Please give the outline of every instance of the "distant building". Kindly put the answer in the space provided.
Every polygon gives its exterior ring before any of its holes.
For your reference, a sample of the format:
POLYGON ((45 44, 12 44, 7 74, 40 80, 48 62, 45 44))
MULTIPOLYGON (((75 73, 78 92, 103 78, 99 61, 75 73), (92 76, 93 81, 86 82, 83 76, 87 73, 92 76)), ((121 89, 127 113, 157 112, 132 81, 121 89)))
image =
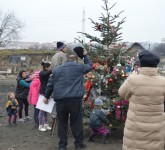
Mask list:
POLYGON ((18 41, 14 41, 16 42, 12 42, 7 45, 6 46, 1 48, 0 46, 0 49, 25 49, 40 50, 50 50, 55 48, 54 42, 52 43, 46 43, 32 42, 24 42, 20 41, 20 42, 18 41))
POLYGON ((161 41, 161 43, 165 43, 165 38, 162 38, 161 41))
POLYGON ((142 50, 147 50, 139 43, 136 42, 131 45, 130 46, 127 50, 127 55, 134 57, 137 57, 139 52, 144 51, 142 50))

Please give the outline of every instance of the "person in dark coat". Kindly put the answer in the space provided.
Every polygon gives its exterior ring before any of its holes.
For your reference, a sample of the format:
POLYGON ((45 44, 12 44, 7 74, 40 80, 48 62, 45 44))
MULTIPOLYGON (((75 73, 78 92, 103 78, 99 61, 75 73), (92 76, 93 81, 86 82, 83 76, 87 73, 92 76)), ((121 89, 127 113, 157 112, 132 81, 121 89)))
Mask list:
POLYGON ((82 99, 84 95, 84 75, 89 72, 92 68, 92 64, 90 60, 89 60, 87 56, 87 52, 84 48, 80 47, 76 47, 73 51, 69 50, 68 51, 68 61, 61 65, 60 65, 54 69, 53 70, 52 74, 49 79, 46 90, 44 102, 48 104, 48 100, 53 92, 53 96, 56 103, 58 126, 59 146, 59 150, 66 150, 67 144, 67 134, 68 120, 70 117, 70 124, 73 135, 75 140, 74 145, 75 143, 75 150, 78 150, 86 147, 86 146, 83 142, 83 133, 82 112, 82 99), (84 64, 76 62, 78 61, 78 57, 84 60, 84 64))
MULTIPOLYGON (((40 95, 44 95, 44 93, 46 89, 47 84, 49 77, 52 72, 51 67, 51 63, 49 62, 42 62, 41 64, 43 68, 41 72, 40 70, 39 76, 40 80, 40 95)), ((43 111, 44 110, 39 110, 38 118, 39 122, 39 126, 38 130, 42 132, 43 131, 51 130, 51 128, 48 124, 48 119, 47 112, 43 111)))
POLYGON ((17 84, 15 94, 19 104, 19 111, 18 109, 19 120, 17 121, 24 121, 29 119, 30 117, 29 118, 28 108, 29 110, 28 96, 30 84, 31 83, 26 81, 27 74, 26 76, 26 71, 22 70, 21 70, 18 75, 17 80, 17 84), (25 114, 25 118, 23 120, 22 115, 22 111, 24 107, 25 114))

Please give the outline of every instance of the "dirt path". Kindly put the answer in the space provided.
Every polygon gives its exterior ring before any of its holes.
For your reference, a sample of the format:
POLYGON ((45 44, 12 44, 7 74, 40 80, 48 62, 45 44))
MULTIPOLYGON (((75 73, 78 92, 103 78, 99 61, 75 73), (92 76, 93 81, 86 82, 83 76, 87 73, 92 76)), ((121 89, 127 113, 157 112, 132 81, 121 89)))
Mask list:
MULTIPOLYGON (((33 120, 28 121, 24 123, 20 122, 17 122, 17 126, 13 127, 9 127, 7 123, 7 116, 5 108, 6 96, 7 92, 10 91, 14 91, 15 87, 16 81, 15 79, 0 79, 0 150, 57 150, 58 144, 58 138, 56 134, 52 137, 50 134, 50 131, 42 133, 35 129, 34 126, 33 120)), ((99 143, 100 139, 96 139, 96 142, 92 143, 88 142, 87 140, 87 136, 85 136, 85 142, 87 146, 86 150, 121 150, 122 142, 122 130, 114 130, 111 135, 109 139, 109 144, 101 144, 99 143)), ((74 148, 73 143, 73 139, 71 135, 69 135, 68 140, 68 150, 72 150, 74 148)), ((30 115, 31 117, 33 113, 33 109, 30 105, 30 115)))

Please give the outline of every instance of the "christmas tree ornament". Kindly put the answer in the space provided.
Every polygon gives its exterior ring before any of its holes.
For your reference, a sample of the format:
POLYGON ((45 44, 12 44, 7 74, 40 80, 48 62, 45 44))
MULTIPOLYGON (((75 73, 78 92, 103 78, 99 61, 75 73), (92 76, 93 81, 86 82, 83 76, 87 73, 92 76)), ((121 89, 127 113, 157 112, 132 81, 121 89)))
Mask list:
POLYGON ((108 82, 109 80, 109 83, 113 82, 113 79, 111 78, 109 78, 108 82))
POLYGON ((101 23, 97 25, 96 28, 98 31, 102 31, 102 24, 101 23))
POLYGON ((121 66, 120 62, 118 65, 117 63, 117 67, 121 67, 121 66))

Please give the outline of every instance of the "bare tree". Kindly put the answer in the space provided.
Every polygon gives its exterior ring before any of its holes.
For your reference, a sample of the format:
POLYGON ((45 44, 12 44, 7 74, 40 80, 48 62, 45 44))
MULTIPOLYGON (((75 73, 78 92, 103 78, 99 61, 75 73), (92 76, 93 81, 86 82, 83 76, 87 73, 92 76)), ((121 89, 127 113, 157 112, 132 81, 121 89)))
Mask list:
POLYGON ((19 20, 15 17, 14 13, 2 13, 0 10, 0 46, 4 46, 10 42, 15 40, 19 38, 19 35, 18 37, 20 29, 22 29, 23 25, 20 21, 21 20, 19 20))

